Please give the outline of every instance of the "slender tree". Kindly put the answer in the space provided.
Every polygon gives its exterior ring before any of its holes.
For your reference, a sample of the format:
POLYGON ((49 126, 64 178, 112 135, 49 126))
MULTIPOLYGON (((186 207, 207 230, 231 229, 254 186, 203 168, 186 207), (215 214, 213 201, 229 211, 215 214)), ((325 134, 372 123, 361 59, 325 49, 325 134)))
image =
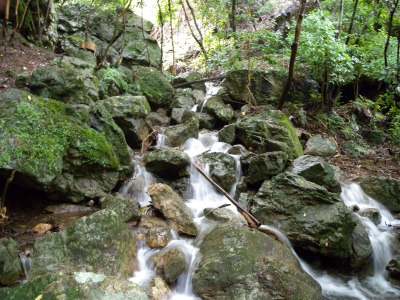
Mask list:
POLYGON ((389 19, 388 32, 387 39, 384 50, 384 57, 385 65, 386 69, 388 67, 387 54, 388 49, 390 41, 390 39, 393 23, 393 18, 397 8, 399 1, 400 0, 394 0, 394 6, 390 8, 390 15, 389 19))
POLYGON ((367 29, 370 21, 377 13, 377 6, 378 2, 376 2, 376 4, 372 10, 371 11, 364 25, 355 42, 354 45, 358 45, 362 36, 363 36, 367 29))
POLYGON ((163 69, 163 52, 164 34, 164 24, 162 11, 160 3, 160 0, 157 0, 158 10, 158 18, 161 26, 161 41, 160 46, 161 50, 160 63, 160 71, 164 70, 163 69))
POLYGON ((291 47, 291 54, 289 66, 289 72, 287 80, 282 95, 281 95, 278 107, 279 110, 282 110, 284 104, 286 100, 290 90, 294 75, 295 60, 296 60, 297 53, 300 40, 300 37, 302 29, 302 25, 305 13, 306 4, 307 0, 301 0, 300 6, 300 10, 297 21, 297 25, 296 25, 294 41, 291 47))
POLYGON ((340 8, 338 20, 338 31, 336 35, 336 39, 339 39, 341 34, 343 18, 344 10, 344 0, 340 0, 340 8))
MULTIPOLYGON (((46 25, 46 23, 48 19, 50 11, 52 1, 50 0, 48 0, 46 11, 45 17, 39 29, 38 38, 39 43, 41 44, 42 42, 42 38, 44 29, 46 25)), ((39 17, 39 21, 40 23, 40 19, 39 17)))
POLYGON ((230 25, 231 23, 231 28, 233 32, 236 32, 236 12, 237 4, 237 0, 232 0, 231 14, 230 18, 231 20, 230 25))
POLYGON ((4 41, 6 42, 8 31, 9 14, 10 6, 10 1, 12 0, 6 0, 5 16, 3 28, 4 41))
POLYGON ((355 18, 358 5, 358 0, 355 0, 354 2, 354 6, 352 15, 350 24, 348 32, 348 35, 345 43, 347 46, 350 40, 350 36, 352 32, 353 27, 355 18))

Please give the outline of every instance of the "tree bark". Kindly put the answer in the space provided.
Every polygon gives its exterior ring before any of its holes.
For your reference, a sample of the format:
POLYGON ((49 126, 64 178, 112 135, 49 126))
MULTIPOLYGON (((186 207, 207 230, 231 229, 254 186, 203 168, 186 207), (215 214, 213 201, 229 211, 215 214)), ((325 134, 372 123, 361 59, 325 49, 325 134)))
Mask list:
POLYGON ((164 34, 164 23, 163 18, 162 11, 160 3, 160 0, 157 0, 158 10, 158 16, 161 27, 161 38, 160 47, 161 53, 160 62, 160 66, 159 70, 162 71, 163 69, 163 52, 164 34))
POLYGON ((300 41, 300 37, 302 29, 302 24, 304 17, 306 5, 307 0, 301 0, 301 6, 297 22, 294 41, 291 47, 292 51, 291 50, 291 55, 289 67, 289 72, 287 80, 282 95, 281 95, 278 107, 279 110, 282 110, 284 103, 285 103, 290 90, 294 75, 294 71, 296 56, 297 56, 298 46, 300 41))
POLYGON ((171 0, 168 0, 168 5, 170 21, 170 31, 171 35, 172 53, 172 57, 173 55, 172 62, 172 70, 171 74, 174 75, 175 75, 175 51, 174 47, 173 32, 173 22, 171 6, 171 0))
POLYGON ((343 18, 344 9, 344 5, 343 0, 340 0, 340 8, 338 24, 338 31, 336 35, 336 39, 339 39, 341 34, 343 18))
POLYGON ((38 40, 41 45, 42 43, 42 38, 44 29, 46 25, 47 20, 49 16, 51 4, 51 0, 48 0, 46 11, 46 14, 44 19, 40 27, 38 36, 38 40))
POLYGON ((350 40, 350 36, 352 32, 354 21, 357 9, 358 4, 358 0, 355 0, 353 11, 353 12, 349 28, 348 33, 348 35, 345 43, 347 46, 350 40))
POLYGON ((9 17, 10 3, 11 0, 5 0, 7 1, 6 4, 5 17, 3 27, 3 32, 4 38, 5 44, 7 40, 8 28, 9 17))
POLYGON ((233 32, 236 32, 236 14, 237 0, 232 0, 231 19, 231 28, 233 32))

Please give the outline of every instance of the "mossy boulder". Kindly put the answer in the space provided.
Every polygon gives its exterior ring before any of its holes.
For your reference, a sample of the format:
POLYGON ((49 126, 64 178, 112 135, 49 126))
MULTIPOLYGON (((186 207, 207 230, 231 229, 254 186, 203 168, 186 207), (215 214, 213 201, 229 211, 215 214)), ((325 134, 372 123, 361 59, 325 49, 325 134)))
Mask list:
POLYGON ((338 149, 335 140, 331 137, 323 137, 322 135, 318 134, 316 135, 311 137, 307 142, 305 146, 304 153, 305 154, 314 156, 327 157, 331 157, 335 155, 338 149))
POLYGON ((83 217, 77 221, 64 232, 54 233, 50 235, 36 240, 33 251, 36 254, 30 271, 31 278, 59 271, 68 272, 74 272, 83 271, 99 273, 106 275, 127 278, 131 276, 133 272, 134 265, 137 248, 137 245, 130 231, 116 213, 110 210, 102 210, 87 217, 83 217))
POLYGON ((90 272, 75 272, 71 274, 67 274, 63 272, 58 272, 40 276, 33 279, 25 284, 15 288, 8 288, 0 289, 0 296, 2 300, 38 299, 47 300, 57 299, 72 300, 96 300, 100 299, 105 300, 148 300, 146 293, 136 284, 123 279, 90 272))
POLYGON ((70 106, 54 100, 41 98, 19 90, 8 90, 0 95, 0 116, 2 120, 0 127, 2 148, 0 152, 0 174, 3 178, 8 179, 12 170, 17 170, 19 178, 16 183, 43 191, 54 200, 78 202, 88 199, 103 197, 113 189, 119 178, 131 173, 133 169, 130 150, 120 129, 115 123, 105 108, 100 105, 92 107, 81 105, 70 106))
POLYGON ((246 227, 230 225, 219 225, 206 235, 200 247, 201 259, 193 279, 194 291, 203 299, 233 300, 246 299, 266 300, 271 299, 301 299, 305 300, 314 299, 322 299, 321 286, 304 271, 303 271, 299 263, 288 247, 280 243, 273 238, 256 230, 252 230, 246 227))
POLYGON ((286 153, 290 159, 296 158, 300 153, 296 150, 296 144, 299 143, 297 136, 293 139, 288 130, 284 127, 278 125, 274 122, 258 117, 246 117, 235 123, 235 128, 236 140, 256 153, 260 153, 276 151, 281 151, 286 153))
MULTIPOLYGON (((347 209, 337 194, 329 192, 324 188, 297 175, 286 172, 265 181, 253 199, 250 210, 260 222, 276 227, 285 234, 296 248, 334 259, 343 264, 357 262, 360 258, 354 251, 355 246, 352 235, 357 224, 357 219, 351 211, 347 209)), ((361 241, 369 246, 369 239, 361 241)))
MULTIPOLYGON (((182 73, 176 76, 173 81, 175 85, 184 83, 196 81, 204 79, 203 78, 202 74, 198 72, 184 72, 186 73, 182 73)), ((201 90, 204 92, 206 92, 206 86, 204 82, 200 83, 195 83, 190 85, 190 88, 195 89, 201 90)))
POLYGON ((159 175, 164 177, 171 178, 175 178, 185 174, 186 174, 186 170, 190 164, 190 158, 185 152, 164 146, 154 150, 147 155, 144 160, 145 166, 148 171, 159 175))
POLYGON ((139 90, 145 95, 151 106, 156 108, 161 107, 169 107, 171 103, 174 92, 174 90, 168 81, 161 72, 156 69, 147 67, 138 66, 134 66, 132 69, 134 73, 134 77, 136 78, 134 82, 138 87, 139 90))
POLYGON ((23 272, 21 262, 19 256, 19 244, 13 239, 9 238, 9 239, 4 238, 0 240, 0 285, 10 285, 14 283, 19 280, 20 276, 23 272))
POLYGON ((400 181, 393 179, 381 177, 367 177, 369 178, 358 179, 360 185, 365 193, 372 198, 378 201, 388 209, 394 213, 400 212, 400 181))
POLYGON ((206 101, 202 108, 203 111, 210 114, 214 116, 221 122, 225 123, 225 124, 232 120, 233 116, 233 110, 231 106, 232 105, 226 104, 218 97, 214 96, 206 100, 206 101))
POLYGON ((151 260, 155 264, 156 268, 156 274, 162 277, 166 282, 171 284, 175 282, 180 275, 186 270, 186 264, 185 255, 181 249, 180 250, 178 247, 166 249, 152 257, 151 260))
POLYGON ((89 80, 74 68, 63 68, 56 66, 46 66, 38 68, 33 72, 29 87, 33 93, 39 96, 56 100, 69 104, 89 104, 93 101, 98 100, 98 89, 94 80, 89 80))
POLYGON ((164 133, 167 137, 166 144, 172 147, 177 147, 181 146, 190 138, 197 138, 198 136, 200 124, 199 120, 196 114, 193 114, 193 112, 186 110, 182 117, 181 124, 171 126, 167 128, 164 133))
POLYGON ((204 164, 208 164, 209 168, 209 175, 214 181, 216 183, 229 193, 232 187, 236 180, 236 162, 234 158, 228 154, 219 152, 212 152, 206 153, 199 159, 204 164))
POLYGON ((105 198, 101 199, 101 209, 107 209, 112 210, 118 214, 121 219, 125 222, 132 221, 136 221, 140 220, 142 214, 141 213, 138 203, 134 203, 134 201, 130 199, 123 197, 121 194, 117 193, 113 195, 107 195, 105 198))

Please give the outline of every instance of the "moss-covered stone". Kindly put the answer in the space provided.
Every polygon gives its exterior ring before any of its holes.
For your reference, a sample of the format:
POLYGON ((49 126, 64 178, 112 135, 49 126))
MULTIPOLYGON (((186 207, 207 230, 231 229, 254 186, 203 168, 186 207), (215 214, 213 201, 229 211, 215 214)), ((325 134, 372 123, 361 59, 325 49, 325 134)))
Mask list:
POLYGON ((299 300, 322 299, 321 289, 318 283, 303 271, 297 260, 287 246, 279 243, 273 238, 256 230, 252 230, 246 227, 227 225, 219 225, 208 233, 200 247, 201 261, 193 279, 195 292, 203 299, 233 300, 246 299, 268 300, 273 299, 294 299, 299 300))
POLYGON ((3 238, 4 239, 0 239, 0 284, 5 285, 11 285, 19 279, 22 272, 22 267, 21 262, 19 256, 19 244, 15 240, 11 239, 7 239, 3 238))

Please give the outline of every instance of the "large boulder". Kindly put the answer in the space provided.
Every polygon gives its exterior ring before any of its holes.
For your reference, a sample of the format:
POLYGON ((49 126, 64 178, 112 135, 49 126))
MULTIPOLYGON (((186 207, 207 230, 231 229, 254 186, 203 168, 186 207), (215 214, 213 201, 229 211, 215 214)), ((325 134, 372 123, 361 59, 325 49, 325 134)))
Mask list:
POLYGON ((140 148, 144 139, 146 139, 152 131, 150 125, 145 121, 145 117, 151 112, 150 106, 144 96, 139 96, 123 95, 108 98, 102 101, 101 102, 110 113, 117 125, 121 128, 124 133, 127 143, 131 148, 136 149, 140 148))
POLYGON ((173 247, 175 248, 166 249, 152 257, 151 261, 153 261, 156 267, 156 274, 160 276, 168 283, 174 283, 177 279, 186 269, 186 264, 185 255, 182 250, 177 247, 173 247))
POLYGON ((154 173, 163 177, 175 178, 187 174, 186 170, 190 163, 190 158, 185 152, 175 149, 164 146, 151 152, 144 158, 144 162, 146 169, 150 172, 154 173))
POLYGON ((380 177, 370 177, 359 180, 360 185, 365 193, 372 198, 379 202, 392 212, 396 213, 400 212, 400 181, 392 179, 380 177))
POLYGON ((19 179, 15 183, 46 192, 52 200, 77 202, 105 196, 114 188, 119 179, 131 174, 133 167, 131 156, 131 151, 126 142, 121 130, 115 123, 105 108, 100 103, 91 107, 84 105, 78 105, 70 106, 54 100, 41 98, 19 90, 8 90, 0 95, 0 116, 2 120, 0 137, 2 145, 0 152, 0 174, 3 178, 8 179, 12 170, 17 170, 19 179))
POLYGON ((29 86, 31 92, 39 96, 56 100, 69 104, 90 104, 90 102, 98 100, 98 87, 93 83, 94 81, 81 75, 82 73, 72 68, 63 68, 56 66, 46 66, 37 68, 33 73, 29 86))
POLYGON ((209 233, 205 237, 200 247, 201 260, 193 279, 195 293, 203 299, 235 300, 244 299, 322 299, 321 288, 318 283, 303 271, 299 263, 291 251, 287 246, 280 243, 273 238, 256 230, 241 226, 225 225, 218 225, 209 233))
MULTIPOLYGON (((273 178, 264 182, 253 199, 250 210, 260 222, 279 228, 289 239, 295 248, 332 258, 345 263, 355 264, 365 256, 364 250, 359 253, 354 251, 356 241, 352 238, 358 220, 341 201, 339 195, 329 192, 324 188, 297 175, 286 172, 278 175, 273 178)), ((362 243, 369 247, 369 240, 361 239, 362 243)), ((365 229, 361 226, 362 234, 366 237, 365 229)))
POLYGON ((108 195, 100 200, 101 205, 101 209, 107 209, 112 210, 118 214, 121 219, 125 222, 132 221, 136 221, 140 220, 141 216, 141 212, 139 208, 139 205, 132 200, 124 197, 118 193, 113 195, 108 195))
POLYGON ((332 192, 341 193, 341 188, 340 183, 335 177, 335 169, 321 158, 316 156, 304 155, 294 160, 290 171, 305 178, 306 179, 319 185, 323 186, 332 192))
POLYGON ((206 113, 208 113, 214 116, 221 122, 226 124, 227 123, 232 120, 233 116, 233 111, 232 107, 228 104, 226 105, 219 97, 213 96, 205 101, 205 104, 203 104, 202 111, 206 113))
POLYGON ((116 213, 110 210, 102 210, 87 217, 83 217, 77 221, 64 232, 54 233, 50 235, 36 240, 33 251, 34 257, 31 269, 29 274, 31 278, 50 273, 59 271, 68 272, 74 272, 83 271, 99 273, 106 275, 127 278, 131 276, 134 268, 137 245, 130 231, 116 213))
POLYGON ((246 180, 249 184, 260 183, 269 178, 283 172, 285 170, 288 158, 288 156, 285 152, 279 151, 274 152, 269 152, 261 154, 257 154, 249 152, 242 155, 240 159, 241 163, 245 176, 247 176, 246 180))
POLYGON ((282 151, 288 154, 289 159, 297 158, 300 153, 296 151, 295 145, 299 143, 297 135, 294 139, 290 134, 287 129, 274 123, 274 122, 257 117, 246 117, 237 122, 235 130, 237 140, 245 146, 257 153, 271 152, 274 151, 282 151))
POLYGON ((168 186, 164 184, 156 184, 151 186, 150 186, 148 190, 149 194, 152 199, 153 206, 162 213, 167 220, 168 224, 176 231, 187 235, 196 236, 198 232, 198 228, 194 221, 193 215, 180 197, 168 186))
POLYGON ((236 180, 236 162, 234 158, 228 154, 219 152, 210 152, 204 154, 200 159, 203 164, 208 164, 209 168, 209 174, 212 179, 227 192, 230 192, 231 189, 236 180))
POLYGON ((221 85, 222 88, 218 94, 224 98, 226 97, 232 100, 245 104, 259 105, 264 104, 274 97, 275 92, 273 83, 273 78, 272 74, 256 70, 254 71, 250 71, 250 77, 248 67, 246 68, 236 69, 228 72, 224 80, 221 85))
POLYGON ((96 300, 100 299, 105 300, 148 300, 146 293, 136 284, 123 279, 90 272, 79 272, 67 273, 60 271, 61 272, 51 273, 37 277, 23 285, 13 288, 6 288, 0 289, 0 299, 5 300, 36 299, 51 300, 49 299, 81 300, 96 300))
POLYGON ((173 88, 170 84, 165 76, 159 71, 153 68, 139 66, 135 66, 131 69, 133 70, 135 79, 134 84, 138 85, 139 90, 145 95, 150 104, 156 108, 161 107, 168 107, 171 103, 174 92, 173 88))
POLYGON ((10 285, 14 283, 19 280, 20 276, 23 272, 21 261, 19 257, 19 244, 15 240, 11 239, 2 238, 4 239, 0 239, 0 285, 10 285))
POLYGON ((177 90, 177 91, 170 105, 170 108, 182 108, 191 109, 194 107, 195 103, 195 98, 192 92, 184 89, 185 90, 177 90))
POLYGON ((323 137, 322 135, 318 134, 316 135, 311 137, 307 142, 305 146, 304 153, 310 155, 314 156, 327 157, 331 157, 335 155, 337 151, 337 146, 335 140, 331 137, 323 137))
POLYGON ((193 115, 191 111, 186 110, 183 115, 181 124, 171 126, 166 129, 164 133, 167 137, 166 145, 173 147, 177 147, 181 146, 190 138, 197 138, 199 131, 199 120, 196 115, 193 115))

